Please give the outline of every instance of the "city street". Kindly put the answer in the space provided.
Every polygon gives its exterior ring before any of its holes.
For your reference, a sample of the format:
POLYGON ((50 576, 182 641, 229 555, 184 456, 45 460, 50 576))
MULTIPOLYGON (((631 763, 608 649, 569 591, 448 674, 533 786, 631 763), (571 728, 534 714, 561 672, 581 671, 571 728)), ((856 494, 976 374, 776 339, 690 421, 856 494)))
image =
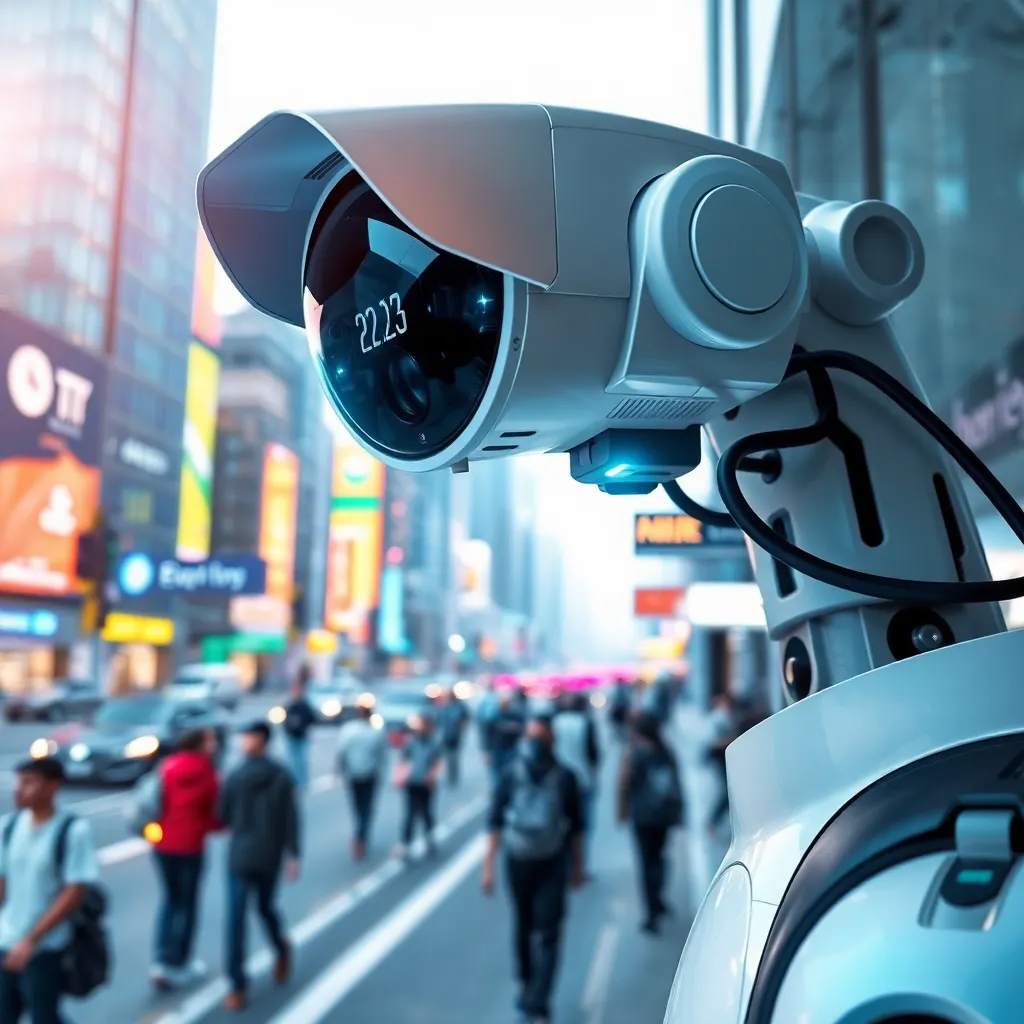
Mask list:
MULTIPOLYGON (((147 981, 157 890, 145 842, 126 836, 122 817, 128 795, 121 791, 67 790, 64 802, 91 821, 112 903, 111 927, 116 959, 114 983, 85 1003, 69 1006, 71 1019, 82 1024, 141 1021, 151 1024, 210 1024, 229 1020, 299 1024, 334 1019, 338 1006, 351 1024, 499 1024, 514 1020, 510 921, 503 888, 487 901, 478 887, 486 781, 475 743, 465 752, 465 779, 460 789, 444 789, 439 799, 440 852, 429 861, 417 849, 414 864, 404 869, 389 855, 398 833, 401 807, 396 792, 385 791, 379 807, 375 846, 365 865, 354 865, 348 857, 348 810, 331 774, 336 731, 326 727, 316 731, 311 790, 306 799, 305 853, 301 880, 282 889, 281 901, 297 948, 295 977, 285 989, 274 989, 268 978, 270 959, 254 922, 250 927, 253 983, 249 1010, 229 1017, 218 1008, 227 988, 218 973, 222 963, 224 903, 223 839, 212 842, 196 953, 212 968, 208 981, 171 997, 153 995, 147 981)), ((554 1011, 557 1024, 612 1024, 617 1021, 659 1022, 689 923, 687 839, 679 834, 672 854, 671 901, 679 911, 658 939, 640 935, 630 836, 613 825, 612 790, 615 756, 610 757, 603 774, 602 799, 592 861, 594 880, 574 897, 565 936, 563 964, 554 1011)), ((7 726, 3 733, 2 768, 13 762, 40 729, 32 726, 7 726), (8 753, 18 732, 24 735, 21 750, 8 753)), ((0 798, 0 811, 10 808, 9 784, 0 798)), ((239 714, 252 716, 255 703, 239 714)))

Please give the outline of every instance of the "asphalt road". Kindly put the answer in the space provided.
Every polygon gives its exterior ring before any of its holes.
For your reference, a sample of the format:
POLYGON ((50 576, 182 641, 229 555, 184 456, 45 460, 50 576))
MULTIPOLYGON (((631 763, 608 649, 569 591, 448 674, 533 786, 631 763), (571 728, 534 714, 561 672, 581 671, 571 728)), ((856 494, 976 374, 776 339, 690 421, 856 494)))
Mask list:
MULTIPOLYGON (((222 839, 213 840, 209 853, 196 953, 212 968, 209 978, 188 991, 160 997, 151 992, 148 981, 154 915, 158 900, 155 873, 146 843, 126 836, 122 818, 127 796, 123 791, 68 790, 63 800, 91 822, 112 904, 111 926, 116 964, 114 983, 85 1002, 68 1005, 68 1018, 79 1024, 223 1024, 229 1020, 245 1024, 306 1024, 343 1019, 348 1024, 500 1024, 514 1021, 510 921, 503 888, 489 901, 478 888, 486 782, 476 748, 466 750, 464 784, 439 795, 440 854, 403 868, 390 855, 398 834, 401 809, 397 793, 386 791, 379 804, 375 847, 365 864, 353 865, 348 856, 349 820, 346 802, 331 777, 336 730, 323 728, 316 731, 311 788, 305 799, 305 853, 301 880, 282 889, 281 903, 296 945, 296 971, 289 986, 275 989, 268 978, 270 959, 254 922, 250 928, 253 983, 249 1010, 229 1016, 219 1009, 226 987, 218 972, 222 966, 225 898, 222 839)), ((671 899, 679 912, 658 939, 641 935, 630 837, 612 824, 610 763, 606 769, 592 862, 595 880, 572 898, 554 1011, 554 1024, 659 1024, 690 918, 689 841, 680 833, 674 846, 671 899)), ((7 725, 0 732, 0 773, 21 756, 39 727, 7 725)), ((0 784, 0 813, 10 807, 9 787, 0 784)), ((239 714, 252 716, 258 704, 239 714)))

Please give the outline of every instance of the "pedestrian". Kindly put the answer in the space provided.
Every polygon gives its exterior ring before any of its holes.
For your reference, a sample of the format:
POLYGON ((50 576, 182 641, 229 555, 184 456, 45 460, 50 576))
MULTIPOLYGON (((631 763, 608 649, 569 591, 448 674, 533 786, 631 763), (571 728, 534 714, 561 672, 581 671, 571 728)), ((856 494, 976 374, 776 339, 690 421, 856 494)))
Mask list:
POLYGON ((386 763, 387 747, 384 732, 371 724, 372 709, 359 704, 356 717, 343 725, 339 733, 338 758, 338 770, 343 781, 348 787, 355 825, 352 846, 353 860, 365 859, 378 781, 386 763))
POLYGON ((609 711, 609 715, 613 728, 613 732, 617 740, 621 742, 628 740, 628 722, 630 713, 631 697, 630 687, 625 680, 617 679, 613 687, 609 711))
POLYGON ((291 973, 292 952, 275 901, 282 870, 291 881, 299 877, 300 829, 295 782, 289 771, 266 755, 271 733, 268 724, 258 720, 242 730, 240 739, 244 761, 228 776, 222 791, 218 818, 230 835, 228 859, 227 964, 231 988, 224 1005, 227 1010, 240 1011, 246 1007, 247 979, 245 972, 246 950, 246 910, 251 895, 255 898, 257 910, 276 955, 273 976, 278 985, 286 983, 291 973))
POLYGON ((396 767, 395 785, 405 792, 405 813, 401 840, 397 853, 403 859, 408 859, 417 821, 421 822, 428 853, 432 854, 436 851, 433 833, 435 823, 434 812, 434 800, 436 785, 443 763, 443 749, 434 733, 432 720, 427 715, 414 715, 410 722, 411 732, 401 751, 399 762, 396 767))
POLYGON ((667 874, 666 845, 671 830, 683 822, 682 787, 676 758, 664 740, 658 715, 646 711, 636 717, 630 742, 623 754, 618 787, 618 817, 621 824, 631 823, 637 848, 640 881, 645 910, 642 928, 646 933, 657 934, 662 918, 671 912, 664 896, 667 874))
POLYGON ((149 974, 157 989, 169 989, 196 981, 206 975, 205 963, 190 958, 197 924, 199 895, 207 836, 218 829, 216 813, 219 794, 219 783, 214 762, 217 740, 213 729, 191 731, 179 740, 176 751, 154 769, 160 774, 161 811, 155 831, 154 854, 163 889, 163 905, 157 916, 154 965, 149 974))
POLYGON ((316 715, 307 698, 307 690, 311 675, 308 665, 303 663, 290 689, 290 700, 285 706, 285 717, 282 724, 287 760, 297 786, 299 790, 305 790, 308 784, 309 765, 309 733, 316 720, 316 715))
POLYGON ((554 754, 554 736, 550 720, 537 717, 528 723, 523 747, 505 771, 494 794, 490 815, 488 844, 482 874, 482 889, 487 896, 493 894, 497 851, 504 848, 506 877, 514 913, 513 937, 518 988, 516 1006, 526 1023, 548 1024, 569 887, 578 888, 583 884, 582 838, 583 824, 576 778, 570 770, 558 764, 554 754))
POLYGON ((593 834, 598 774, 601 756, 596 727, 590 712, 590 704, 585 692, 566 693, 553 719, 554 745, 555 756, 559 763, 571 770, 576 777, 579 793, 581 815, 584 823, 583 840, 583 857, 586 865, 590 838, 593 834))
POLYGON ((498 711, 490 726, 489 757, 493 788, 497 787, 509 764, 514 760, 525 729, 526 716, 523 708, 512 689, 503 689, 499 695, 498 711))
POLYGON ((64 778, 63 765, 55 758, 45 757, 23 762, 17 766, 14 799, 16 810, 0 823, 0 996, 0 1024, 17 1024, 26 1013, 32 1024, 61 1024, 60 1006, 63 990, 62 954, 72 941, 69 919, 84 902, 89 888, 99 880, 97 857, 88 821, 57 809, 57 797, 64 778))
POLYGON ((463 703, 456 695, 454 689, 449 689, 442 697, 437 712, 437 720, 446 761, 448 782, 451 787, 458 786, 460 779, 460 764, 462 743, 468 716, 463 703))

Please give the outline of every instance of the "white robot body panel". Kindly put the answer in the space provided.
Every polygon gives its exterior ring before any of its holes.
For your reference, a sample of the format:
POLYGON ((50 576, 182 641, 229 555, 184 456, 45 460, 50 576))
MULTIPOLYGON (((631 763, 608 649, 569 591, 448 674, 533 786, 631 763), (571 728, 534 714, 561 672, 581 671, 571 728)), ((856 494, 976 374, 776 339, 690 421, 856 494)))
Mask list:
MULTIPOLYGON (((1024 661, 1024 633, 1015 630, 973 640, 892 664, 819 692, 769 718, 730 745, 726 754, 734 838, 712 887, 700 909, 685 948, 665 1024, 744 1019, 721 1016, 722 992, 698 980, 718 970, 724 942, 734 950, 729 957, 742 981, 741 1011, 745 1014, 774 918, 790 891, 793 878, 805 857, 839 812, 857 796, 896 771, 932 755, 996 737, 1024 733, 1024 700, 1017 667, 1024 661), (738 871, 748 880, 749 899, 739 899, 738 871), (737 953, 739 934, 746 935, 746 950, 737 953)), ((804 1016, 776 1010, 772 1024, 788 1024, 805 1019, 817 1024, 854 1024, 854 1018, 832 1016, 808 1002, 808 990, 798 989, 786 1007, 799 1005, 804 1016)), ((900 906, 898 912, 916 919, 917 907, 900 906)), ((814 932, 805 942, 807 955, 814 955, 814 932)), ((972 1024, 973 1017, 951 1018, 957 1024, 972 1024)), ((876 1018, 866 1017, 855 1024, 870 1024, 876 1018)))
POLYGON ((950 868, 950 857, 937 854, 903 863, 873 877, 843 898, 817 925, 791 963, 775 1005, 774 1021, 787 1022, 813 1021, 823 1024, 868 1024, 902 1015, 932 1015, 944 1024, 1018 1024, 1022 1017, 1019 974, 1020 952, 1024 943, 1024 880, 1017 864, 996 905, 984 907, 978 920, 946 925, 935 919, 938 884, 950 868))

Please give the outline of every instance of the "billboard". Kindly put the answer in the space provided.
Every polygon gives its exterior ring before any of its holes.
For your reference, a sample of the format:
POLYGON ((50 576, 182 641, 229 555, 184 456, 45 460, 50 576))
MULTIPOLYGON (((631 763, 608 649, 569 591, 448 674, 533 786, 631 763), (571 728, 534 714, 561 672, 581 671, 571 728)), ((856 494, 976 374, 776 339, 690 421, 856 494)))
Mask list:
POLYGON ((264 454, 258 553, 266 564, 266 595, 290 610, 293 593, 297 511, 299 484, 299 460, 296 454, 281 444, 272 443, 265 445, 264 454))
POLYGON ((179 514, 176 555, 182 561, 200 561, 209 557, 212 509, 212 492, 219 377, 219 361, 216 355, 199 343, 192 343, 189 350, 184 426, 179 514))
POLYGON ((40 595, 66 596, 79 592, 75 569, 78 535, 93 526, 100 499, 102 436, 102 411, 105 400, 105 371, 100 359, 13 314, 0 309, 0 358, 4 373, 0 386, 0 563, 0 591, 40 595))
POLYGON ((383 515, 384 467, 352 442, 348 441, 335 444, 332 480, 332 502, 329 528, 327 574, 325 598, 325 624, 328 630, 346 634, 354 643, 365 643, 368 639, 369 612, 379 607, 383 535, 383 515))
POLYGON ((684 514, 636 514, 635 519, 635 553, 640 554, 661 554, 704 549, 709 552, 716 552, 722 549, 741 549, 744 545, 744 534, 737 528, 706 525, 684 514))
POLYGON ((634 593, 634 616, 640 618, 674 618, 679 615, 687 592, 682 588, 635 588, 634 593))
POLYGON ((214 307, 217 261, 206 235, 200 226, 197 235, 191 323, 191 332, 193 337, 209 346, 216 347, 220 345, 222 330, 222 322, 214 307))

